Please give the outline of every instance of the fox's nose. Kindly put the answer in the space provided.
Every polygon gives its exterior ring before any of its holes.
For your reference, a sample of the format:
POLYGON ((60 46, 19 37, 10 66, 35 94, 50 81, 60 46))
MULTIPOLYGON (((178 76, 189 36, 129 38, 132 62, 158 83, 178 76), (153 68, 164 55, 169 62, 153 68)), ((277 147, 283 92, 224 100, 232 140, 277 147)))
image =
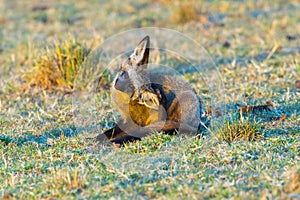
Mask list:
POLYGON ((117 90, 125 92, 124 91, 126 90, 127 86, 127 81, 121 78, 117 78, 115 82, 115 85, 114 85, 117 90))

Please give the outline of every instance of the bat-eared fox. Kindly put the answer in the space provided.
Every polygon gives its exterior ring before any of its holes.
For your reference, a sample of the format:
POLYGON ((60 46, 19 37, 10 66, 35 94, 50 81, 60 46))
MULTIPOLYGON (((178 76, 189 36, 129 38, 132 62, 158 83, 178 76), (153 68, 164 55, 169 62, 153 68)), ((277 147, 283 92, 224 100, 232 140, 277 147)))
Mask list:
POLYGON ((148 35, 142 39, 133 52, 121 65, 119 70, 113 82, 112 89, 112 98, 114 105, 121 114, 121 120, 112 128, 100 134, 96 138, 97 141, 101 141, 108 140, 116 144, 122 144, 140 139, 154 132, 163 132, 167 134, 186 133, 193 133, 198 132, 202 126, 201 119, 203 115, 203 110, 201 102, 194 89, 186 82, 170 69, 163 67, 157 67, 151 68, 148 63, 150 51, 150 39, 148 35))

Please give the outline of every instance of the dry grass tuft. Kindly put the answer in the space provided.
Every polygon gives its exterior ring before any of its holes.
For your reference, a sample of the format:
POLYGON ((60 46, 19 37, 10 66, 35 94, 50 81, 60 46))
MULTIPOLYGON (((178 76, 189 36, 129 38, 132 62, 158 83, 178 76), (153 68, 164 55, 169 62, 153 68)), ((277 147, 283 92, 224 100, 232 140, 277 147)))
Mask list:
POLYGON ((29 72, 23 76, 24 81, 25 79, 26 86, 32 87, 40 89, 53 90, 57 90, 65 92, 72 90, 74 85, 74 81, 77 75, 82 64, 90 53, 90 49, 83 43, 78 42, 76 39, 71 39, 61 43, 56 43, 54 48, 50 48, 48 47, 45 53, 41 55, 35 60, 33 68, 29 70, 29 72))
POLYGON ((247 120, 241 119, 241 120, 230 122, 225 122, 224 125, 219 128, 216 132, 216 136, 219 140, 223 140, 227 142, 231 142, 241 140, 251 141, 255 141, 261 139, 265 135, 261 132, 260 127, 258 123, 249 121, 247 120))
POLYGON ((198 8, 199 2, 189 1, 178 1, 175 5, 171 13, 170 20, 172 23, 181 24, 182 24, 193 21, 203 22, 207 22, 207 16, 199 11, 198 8))
POLYGON ((287 178, 287 180, 284 186, 284 192, 289 193, 294 193, 299 194, 300 192, 300 169, 296 170, 292 170, 288 171, 285 175, 287 178))

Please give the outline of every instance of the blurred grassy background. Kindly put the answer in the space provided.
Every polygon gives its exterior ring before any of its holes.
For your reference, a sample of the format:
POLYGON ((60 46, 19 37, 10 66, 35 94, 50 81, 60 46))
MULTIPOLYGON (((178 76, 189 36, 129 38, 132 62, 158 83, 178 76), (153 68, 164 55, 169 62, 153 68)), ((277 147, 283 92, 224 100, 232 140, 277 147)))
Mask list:
POLYGON ((79 2, 70 0, 45 2, 41 1, 6 1, 2 0, 0 10, 2 14, 0 18, 0 45, 1 50, 0 59, 2 81, 5 75, 13 77, 32 67, 37 58, 46 52, 42 50, 65 40, 71 36, 90 47, 99 45, 106 38, 112 35, 129 29, 150 26, 171 28, 180 31, 196 40, 207 49, 216 63, 224 65, 230 63, 243 64, 252 59, 260 62, 277 52, 282 53, 291 63, 294 58, 288 58, 289 55, 299 52, 299 21, 300 15, 298 11, 299 1, 184 1, 155 0, 151 2, 145 1, 101 1, 79 2))

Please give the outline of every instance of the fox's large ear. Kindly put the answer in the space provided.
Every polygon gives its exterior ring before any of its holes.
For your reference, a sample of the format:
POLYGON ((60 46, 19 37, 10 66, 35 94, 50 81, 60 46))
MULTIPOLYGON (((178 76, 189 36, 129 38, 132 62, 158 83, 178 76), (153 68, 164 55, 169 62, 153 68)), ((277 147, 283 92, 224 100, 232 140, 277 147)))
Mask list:
POLYGON ((145 67, 148 63, 149 54, 150 42, 150 38, 151 37, 147 36, 146 37, 142 39, 135 49, 133 53, 130 57, 136 62, 138 66, 143 65, 145 65, 145 67))

